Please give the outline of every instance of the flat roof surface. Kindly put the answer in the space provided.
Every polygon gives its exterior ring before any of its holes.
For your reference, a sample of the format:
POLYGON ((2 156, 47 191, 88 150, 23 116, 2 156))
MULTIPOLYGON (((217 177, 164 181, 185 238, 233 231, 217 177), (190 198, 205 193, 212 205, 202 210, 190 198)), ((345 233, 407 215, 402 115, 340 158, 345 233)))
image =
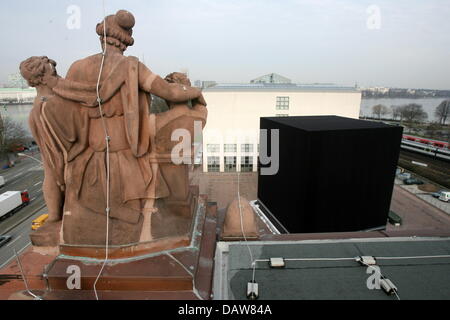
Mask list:
MULTIPOLYGON (((286 267, 282 269, 271 269, 267 262, 256 263, 255 280, 259 286, 259 299, 294 300, 310 299, 355 300, 396 300, 395 296, 388 295, 382 290, 368 289, 367 282, 372 273, 368 273, 368 268, 353 260, 344 261, 286 261, 286 267)), ((390 238, 384 239, 332 240, 280 242, 248 242, 255 259, 268 259, 272 257, 295 258, 351 258, 363 255, 382 257, 396 257, 442 255, 450 255, 450 238, 390 238)), ((419 259, 376 260, 382 274, 393 282, 398 289, 398 295, 402 300, 415 299, 450 299, 450 258, 429 258, 419 259)), ((248 249, 245 243, 230 242, 225 265, 228 286, 226 291, 229 299, 246 299, 247 283, 253 278, 248 249)))
POLYGON ((264 91, 284 91, 288 92, 293 91, 316 92, 351 92, 360 93, 361 91, 354 87, 348 87, 332 85, 313 85, 315 84, 307 85, 288 83, 235 83, 236 84, 230 83, 228 84, 224 83, 220 83, 210 87, 202 89, 205 91, 264 91))
POLYGON ((266 119, 303 130, 308 131, 320 131, 339 130, 360 129, 383 128, 392 128, 393 126, 378 122, 363 120, 349 118, 331 115, 326 115, 322 116, 300 116, 278 117, 264 117, 261 119, 266 119))

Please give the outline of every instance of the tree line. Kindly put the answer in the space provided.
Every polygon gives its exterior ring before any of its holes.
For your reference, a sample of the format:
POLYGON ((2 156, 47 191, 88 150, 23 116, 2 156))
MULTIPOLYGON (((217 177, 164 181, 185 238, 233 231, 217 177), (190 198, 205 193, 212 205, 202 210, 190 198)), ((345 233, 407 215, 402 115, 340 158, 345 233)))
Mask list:
POLYGON ((18 122, 13 121, 10 117, 2 117, 0 114, 0 159, 4 159, 7 158, 9 153, 17 152, 18 148, 25 145, 30 139, 29 135, 23 126, 18 122))
MULTIPOLYGON (((390 109, 384 105, 380 104, 374 105, 372 108, 372 114, 379 119, 389 114, 392 114, 392 119, 397 120, 409 122, 422 122, 428 119, 428 114, 423 110, 423 106, 419 104, 413 103, 400 106, 391 106, 390 109)), ((439 124, 444 125, 449 118, 450 120, 450 99, 441 102, 435 109, 434 114, 438 120, 439 124)))

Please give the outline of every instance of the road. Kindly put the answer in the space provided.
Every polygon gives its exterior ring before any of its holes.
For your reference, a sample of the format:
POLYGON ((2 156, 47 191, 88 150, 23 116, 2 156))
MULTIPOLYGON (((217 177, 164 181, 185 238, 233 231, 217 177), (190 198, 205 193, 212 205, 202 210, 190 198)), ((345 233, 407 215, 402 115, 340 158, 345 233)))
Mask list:
MULTIPOLYGON (((4 177, 6 182, 5 186, 0 189, 0 193, 8 191, 19 191, 28 190, 31 201, 29 205, 21 209, 9 217, 0 221, 0 235, 8 234, 12 236, 11 241, 7 244, 0 248, 0 268, 7 264, 14 256, 14 248, 18 253, 30 244, 29 234, 31 230, 31 222, 41 214, 46 212, 45 204, 42 193, 43 173, 43 169, 39 162, 29 158, 24 158, 12 168, 4 170, 0 170, 0 175, 4 177)), ((41 159, 38 153, 32 156, 41 159)))
POLYGON ((419 198, 413 193, 403 188, 399 185, 395 185, 394 188, 391 204, 391 209, 402 218, 402 225, 398 227, 393 226, 389 224, 387 226, 387 230, 411 230, 434 231, 440 231, 438 230, 446 231, 450 230, 450 216, 443 211, 429 203, 419 198))

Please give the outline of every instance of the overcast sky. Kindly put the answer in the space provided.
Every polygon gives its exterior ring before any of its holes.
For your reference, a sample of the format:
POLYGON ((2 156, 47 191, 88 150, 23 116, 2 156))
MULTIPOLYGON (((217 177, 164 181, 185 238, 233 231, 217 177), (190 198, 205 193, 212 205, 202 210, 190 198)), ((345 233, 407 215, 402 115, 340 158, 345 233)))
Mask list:
MULTIPOLYGON (((344 85, 381 86, 413 88, 450 89, 450 0, 370 0, 182 0, 105 0, 107 15, 126 8, 135 15, 136 23, 134 30, 135 45, 126 50, 126 54, 137 56, 153 71, 163 76, 170 72, 188 68, 191 80, 215 80, 221 82, 246 82, 261 75, 273 72, 278 73, 300 83, 334 83, 344 85)), ((57 61, 59 74, 64 76, 73 61, 100 51, 99 39, 95 32, 95 25, 103 19, 102 0, 2 0, 0 14, 0 37, 2 45, 0 52, 0 83, 6 81, 8 74, 16 73, 20 62, 32 55, 46 55, 57 61), (68 10, 72 4, 80 8, 80 23, 78 28, 68 10)))

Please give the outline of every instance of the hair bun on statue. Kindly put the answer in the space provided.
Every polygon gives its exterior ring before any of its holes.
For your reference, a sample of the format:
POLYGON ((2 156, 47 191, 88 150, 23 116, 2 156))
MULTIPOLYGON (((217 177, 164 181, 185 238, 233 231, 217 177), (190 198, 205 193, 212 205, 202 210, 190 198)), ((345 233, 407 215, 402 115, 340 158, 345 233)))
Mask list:
POLYGON ((103 46, 104 37, 106 34, 106 42, 119 48, 123 51, 125 51, 127 47, 134 44, 134 40, 132 36, 133 31, 132 30, 135 24, 135 19, 133 15, 128 11, 124 10, 120 10, 114 15, 110 15, 105 18, 105 20, 97 24, 96 29, 97 35, 98 33, 103 46), (106 24, 106 32, 104 28, 106 24))
POLYGON ((125 29, 130 29, 134 27, 135 23, 135 19, 133 15, 128 11, 124 10, 120 10, 115 14, 116 21, 120 27, 121 27, 125 29))

